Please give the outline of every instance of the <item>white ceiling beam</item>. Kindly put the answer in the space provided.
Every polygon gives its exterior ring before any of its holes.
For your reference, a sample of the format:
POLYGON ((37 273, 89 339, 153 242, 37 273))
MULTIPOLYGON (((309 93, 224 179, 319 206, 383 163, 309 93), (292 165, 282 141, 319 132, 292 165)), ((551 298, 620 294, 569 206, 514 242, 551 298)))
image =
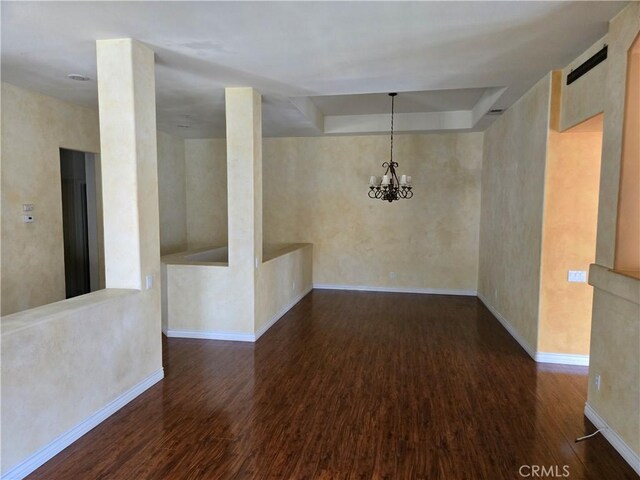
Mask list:
POLYGON ((296 97, 292 98, 289 98, 290 102, 294 105, 311 124, 314 127, 320 132, 324 132, 324 115, 308 97, 296 97))
MULTIPOLYGON (((472 111, 468 110, 458 111, 432 112, 422 113, 395 113, 394 118, 394 131, 399 132, 417 132, 437 130, 449 130, 468 129, 472 128, 472 111)), ((387 133, 390 129, 390 114, 374 114, 370 115, 337 115, 324 117, 324 134, 387 133)))
POLYGON ((475 127, 479 120, 487 114, 497 101, 507 89, 507 87, 492 87, 486 89, 481 98, 477 101, 472 110, 472 126, 475 127))

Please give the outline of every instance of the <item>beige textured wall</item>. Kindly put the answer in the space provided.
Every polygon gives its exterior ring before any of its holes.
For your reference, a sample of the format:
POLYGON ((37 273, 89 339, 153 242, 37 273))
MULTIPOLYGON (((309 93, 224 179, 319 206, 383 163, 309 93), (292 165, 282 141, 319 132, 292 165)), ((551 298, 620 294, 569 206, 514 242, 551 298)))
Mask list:
MULTIPOLYGON (((2 316, 65 299, 61 192, 59 165, 59 147, 96 153, 100 151, 99 123, 97 110, 85 108, 2 82, 2 148, 1 152, 2 186, 2 316), (36 221, 32 224, 22 223, 22 207, 24 203, 34 203, 36 221)), ((184 181, 184 156, 180 147, 183 140, 158 132, 158 161, 161 219, 160 231, 163 251, 177 251, 181 245, 186 250, 186 205, 184 181)), ((100 274, 104 286, 104 266, 100 274)))
POLYGON ((161 255, 187 250, 187 204, 185 162, 185 144, 184 140, 163 132, 158 132, 157 138, 158 148, 158 176, 161 255))
MULTIPOLYGON (((640 335, 640 301, 637 294, 635 301, 629 301, 619 297, 596 285, 594 295, 588 394, 587 402, 613 429, 637 455, 640 455, 640 364, 638 358, 640 335), (601 387, 599 391, 595 388, 594 375, 601 375, 601 387)), ((636 292, 638 280, 633 279, 636 283, 636 292)))
POLYGON ((602 139, 602 132, 562 133, 553 130, 549 132, 546 169, 544 223, 543 231, 538 351, 545 352, 588 355, 591 329, 592 287, 585 283, 568 283, 567 278, 569 270, 588 270, 595 257, 598 193, 602 139))
POLYGON ((478 291, 483 300, 506 318, 529 346, 531 351, 535 351, 538 341, 538 321, 543 210, 546 151, 550 106, 551 74, 548 74, 512 106, 485 131, 484 139, 478 291))
MULTIPOLYGON (((590 282, 594 287, 594 302, 590 356, 589 389, 587 402, 622 438, 636 454, 640 456, 640 423, 638 399, 640 399, 640 365, 638 361, 638 347, 640 343, 640 294, 640 281, 608 271, 609 278, 607 283, 600 278, 590 278, 590 282), (637 294, 627 299, 612 293, 616 284, 625 284, 637 294), (602 388, 598 391, 594 386, 594 377, 601 373, 602 388)), ((611 21, 608 37, 609 49, 604 105, 604 130, 598 219, 596 263, 605 271, 613 267, 614 263, 617 212, 623 135, 628 52, 640 29, 640 2, 632 2, 611 21)))
MULTIPOLYGON (((444 135, 399 135, 395 137, 394 156, 400 163, 400 171, 413 176, 416 191, 413 199, 389 204, 367 198, 369 176, 382 174, 381 163, 388 158, 389 139, 386 135, 309 138, 267 138, 263 140, 264 209, 264 243, 312 243, 314 247, 314 283, 380 287, 440 289, 476 291, 477 272, 482 134, 448 134, 444 135)), ((222 232, 226 226, 226 204, 214 200, 214 193, 226 189, 224 179, 208 173, 224 164, 224 140, 186 140, 189 247, 193 248, 226 243, 215 232, 222 232), (203 206, 199 209, 192 207, 191 196, 203 206), (203 211, 215 204, 216 213, 203 211), (198 225, 195 211, 204 216, 198 225)))
POLYGON ((105 235, 105 251, 107 283, 111 288, 7 316, 2 318, 2 400, 2 469, 3 474, 125 393, 135 386, 161 378, 162 368, 160 331, 159 236, 156 149, 154 54, 145 45, 126 40, 98 41, 98 66, 105 235), (141 276, 150 274, 157 280, 151 289, 125 290, 119 287, 143 283, 141 276), (126 251, 115 251, 119 245, 126 245, 126 251), (126 202, 128 210, 122 211, 121 202, 126 202), (137 235, 129 231, 133 224, 137 235))
POLYGON ((625 98, 627 71, 627 63, 630 47, 637 34, 640 21, 640 2, 632 2, 611 21, 608 35, 609 45, 605 94, 605 117, 603 139, 603 156, 601 172, 596 259, 597 264, 610 268, 614 267, 617 215, 624 123, 625 98))
POLYGON ((159 327, 154 308, 149 309, 150 292, 137 292, 109 289, 2 317, 1 351, 2 407, 1 417, 2 473, 6 471, 75 426, 144 379, 161 369, 159 327))
POLYGON ((312 288, 313 282, 312 278, 313 264, 313 245, 306 245, 264 262, 257 271, 255 332, 259 332, 269 326, 269 322, 277 315, 281 313, 283 308, 290 307, 292 302, 299 299, 312 288))
POLYGON ((253 334, 254 320, 253 286, 247 284, 245 276, 239 275, 237 271, 225 266, 187 265, 173 262, 166 265, 167 315, 166 327, 169 331, 210 332, 237 334, 253 334), (243 301, 238 295, 239 291, 251 296, 251 301, 243 301))
POLYGON ((187 226, 187 242, 190 250, 209 246, 223 246, 228 244, 226 143, 225 139, 186 139, 185 144, 185 165, 187 210, 186 214, 187 226))
POLYGON ((622 160, 616 240, 615 269, 640 278, 640 35, 635 40, 629 55, 625 107, 625 122, 624 126, 622 160))
POLYGON ((2 149, 1 153, 2 185, 2 315, 8 314, 63 299, 65 295, 63 250, 62 215, 59 147, 91 152, 99 152, 98 116, 96 111, 64 102, 8 84, 2 83, 2 149), (22 223, 22 207, 23 203, 34 203, 35 223, 29 224, 22 223))
POLYGON ((605 35, 562 70, 562 106, 560 120, 560 131, 574 126, 603 111, 604 107, 604 92, 607 70, 607 60, 601 63, 570 85, 566 85, 566 80, 569 73, 601 49, 608 40, 607 34, 605 35))
POLYGON ((400 163, 399 171, 413 176, 415 197, 388 204, 367 197, 368 180, 371 175, 383 175, 381 163, 388 159, 389 138, 385 135, 306 138, 264 139, 264 234, 266 243, 305 242, 314 245, 314 283, 382 287, 469 290, 476 290, 477 268, 482 134, 448 134, 444 135, 397 135, 394 144, 394 158, 400 163))

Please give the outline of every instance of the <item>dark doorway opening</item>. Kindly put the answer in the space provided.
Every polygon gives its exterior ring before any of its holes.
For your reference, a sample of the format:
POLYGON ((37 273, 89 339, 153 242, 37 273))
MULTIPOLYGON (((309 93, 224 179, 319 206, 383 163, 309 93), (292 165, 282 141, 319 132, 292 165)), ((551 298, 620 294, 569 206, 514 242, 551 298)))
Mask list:
POLYGON ((60 163, 62 202, 64 249, 65 282, 66 298, 70 298, 99 289, 98 235, 97 220, 96 169, 94 154, 65 149, 60 149, 60 163))

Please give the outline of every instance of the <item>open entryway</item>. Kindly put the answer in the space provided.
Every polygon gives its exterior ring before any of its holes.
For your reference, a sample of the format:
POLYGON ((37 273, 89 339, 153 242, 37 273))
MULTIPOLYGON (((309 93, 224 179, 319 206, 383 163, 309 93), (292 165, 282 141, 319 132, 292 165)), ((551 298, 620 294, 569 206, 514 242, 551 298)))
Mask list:
POLYGON ((100 289, 100 246, 99 235, 97 178, 99 170, 96 166, 96 154, 60 148, 60 157, 61 187, 64 246, 65 287, 66 298, 70 298, 100 289))

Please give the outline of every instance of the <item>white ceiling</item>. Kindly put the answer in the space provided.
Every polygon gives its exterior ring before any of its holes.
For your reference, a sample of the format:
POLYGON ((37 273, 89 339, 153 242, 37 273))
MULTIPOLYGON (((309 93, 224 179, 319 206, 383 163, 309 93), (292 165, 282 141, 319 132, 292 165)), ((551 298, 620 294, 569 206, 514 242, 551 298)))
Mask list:
POLYGON ((1 2, 2 80, 82 105, 97 107, 95 39, 132 37, 148 44, 157 54, 156 76, 158 128, 187 138, 224 137, 224 86, 253 86, 263 93, 264 136, 290 136, 377 131, 377 116, 389 111, 387 92, 397 91, 399 112, 406 114, 399 128, 406 131, 482 130, 496 117, 484 115, 489 108, 507 108, 550 69, 562 68, 607 32, 607 23, 627 2, 143 2, 1 2), (66 79, 69 73, 87 74, 93 80, 81 83, 66 79))

